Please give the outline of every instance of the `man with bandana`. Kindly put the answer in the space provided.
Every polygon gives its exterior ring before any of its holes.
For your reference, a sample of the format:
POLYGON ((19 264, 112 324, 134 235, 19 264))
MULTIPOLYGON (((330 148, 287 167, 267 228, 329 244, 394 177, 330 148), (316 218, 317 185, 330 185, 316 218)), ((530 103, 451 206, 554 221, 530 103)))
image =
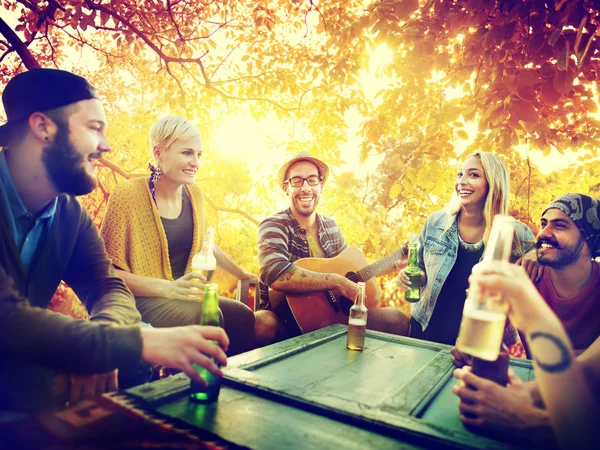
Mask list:
POLYGON ((0 421, 27 412, 57 408, 117 388, 117 370, 142 360, 180 369, 199 383, 204 383, 191 363, 196 363, 220 376, 221 372, 208 355, 225 364, 228 339, 221 328, 195 326, 159 329, 139 326, 140 318, 132 294, 115 272, 95 225, 75 196, 90 193, 98 184, 93 162, 111 150, 105 136, 106 118, 96 90, 83 78, 65 71, 49 69, 36 69, 14 76, 5 87, 1 96, 8 121, 0 127, 0 278, 0 421), (91 316, 89 321, 77 320, 45 309, 62 279, 69 284, 86 306, 91 316))
MULTIPOLYGON (((560 197, 551 203, 542 214, 541 227, 537 236, 537 260, 544 268, 542 277, 535 282, 536 288, 553 312, 557 315, 565 329, 576 353, 581 353, 577 359, 582 365, 589 385, 595 388, 594 397, 600 400, 600 276, 600 201, 584 194, 570 193, 560 197)), ((506 388, 472 374, 470 370, 456 371, 455 376, 465 383, 454 387, 454 393, 461 399, 460 408, 462 421, 473 427, 507 432, 539 442, 553 439, 552 429, 535 380, 524 383, 513 373, 509 373, 510 383, 506 388), (475 397, 465 384, 477 387, 475 397), (476 410, 476 417, 471 416, 476 410)), ((453 353, 455 364, 460 367, 464 362, 453 353)))
POLYGON ((569 336, 576 352, 581 352, 590 346, 600 334, 600 262, 593 259, 600 257, 600 205, 598 200, 586 195, 569 193, 553 201, 542 214, 541 225, 536 244, 538 263, 546 267, 542 276, 535 284, 538 290, 555 314, 559 317, 569 336))

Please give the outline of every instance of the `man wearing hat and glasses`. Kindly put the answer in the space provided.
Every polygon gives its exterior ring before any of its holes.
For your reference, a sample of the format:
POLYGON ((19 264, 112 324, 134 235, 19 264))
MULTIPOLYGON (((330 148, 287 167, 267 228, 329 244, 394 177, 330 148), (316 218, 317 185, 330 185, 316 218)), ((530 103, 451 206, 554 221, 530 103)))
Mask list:
MULTIPOLYGON (((268 218, 261 223, 258 237, 260 281, 259 285, 261 310, 256 312, 255 333, 257 345, 266 345, 278 340, 295 336, 301 333, 287 304, 280 305, 274 313, 269 297, 269 288, 279 291, 296 293, 331 290, 338 290, 345 298, 354 299, 358 291, 357 285, 343 276, 333 273, 320 273, 296 266, 292 262, 305 257, 331 258, 337 256, 347 247, 340 229, 333 219, 316 213, 316 209, 325 184, 329 175, 329 167, 322 161, 313 157, 307 152, 302 152, 282 166, 277 174, 281 187, 290 200, 290 207, 268 218)), ((397 308, 380 308, 374 309, 374 305, 366 305, 370 308, 367 328, 398 334, 407 334, 408 318, 397 308)))
POLYGON ((93 162, 111 149, 105 137, 106 119, 102 105, 94 88, 83 78, 62 70, 36 69, 16 75, 6 86, 2 98, 8 122, 0 127, 0 277, 0 414, 7 411, 32 411, 53 408, 117 388, 116 369, 143 358, 149 362, 179 368, 198 381, 202 382, 190 363, 195 362, 218 374, 221 370, 203 354, 212 355, 224 364, 227 360, 222 349, 203 338, 218 340, 225 350, 229 341, 222 330, 209 327, 183 327, 172 329, 141 328, 133 296, 114 271, 96 227, 75 196, 91 192, 98 184, 93 162), (77 320, 45 310, 61 280, 71 286, 90 312, 91 321, 77 320))

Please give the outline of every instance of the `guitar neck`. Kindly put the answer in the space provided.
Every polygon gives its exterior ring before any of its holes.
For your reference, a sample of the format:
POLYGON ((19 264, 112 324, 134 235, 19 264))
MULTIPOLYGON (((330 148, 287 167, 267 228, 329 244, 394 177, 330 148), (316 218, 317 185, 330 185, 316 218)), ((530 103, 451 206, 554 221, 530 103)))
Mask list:
POLYGON ((393 267, 394 263, 405 255, 405 252, 403 248, 400 249, 383 258, 376 262, 371 264, 356 272, 358 276, 359 280, 357 281, 365 282, 370 279, 378 276, 393 267))

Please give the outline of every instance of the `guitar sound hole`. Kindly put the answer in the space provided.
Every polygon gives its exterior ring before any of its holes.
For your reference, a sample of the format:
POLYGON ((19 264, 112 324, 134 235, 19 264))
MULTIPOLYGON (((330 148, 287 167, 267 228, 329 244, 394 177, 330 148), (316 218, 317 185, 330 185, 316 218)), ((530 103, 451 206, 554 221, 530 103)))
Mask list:
POLYGON ((357 273, 353 272, 349 272, 344 276, 348 279, 356 283, 360 281, 361 281, 358 276, 357 273))

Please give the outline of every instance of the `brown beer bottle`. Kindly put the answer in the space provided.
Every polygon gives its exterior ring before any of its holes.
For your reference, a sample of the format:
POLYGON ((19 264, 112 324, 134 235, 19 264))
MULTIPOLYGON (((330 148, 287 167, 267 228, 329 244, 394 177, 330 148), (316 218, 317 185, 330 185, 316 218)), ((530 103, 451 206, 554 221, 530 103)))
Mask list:
MULTIPOLYGON (((498 357, 495 361, 489 361, 476 357, 472 357, 471 364, 471 369, 472 373, 482 378, 488 379, 504 387, 508 384, 509 380, 508 375, 509 361, 509 357, 506 345, 502 344, 501 345, 498 357)), ((464 412, 465 416, 471 418, 475 419, 478 417, 475 413, 464 412)), ((473 385, 467 384, 468 388, 474 391, 478 391, 473 385)))
POLYGON ((502 386, 506 386, 509 381, 508 375, 509 361, 509 357, 508 350, 504 344, 502 344, 499 353, 498 358, 494 361, 488 361, 477 357, 473 357, 472 362, 472 373, 480 377, 488 379, 502 386))

